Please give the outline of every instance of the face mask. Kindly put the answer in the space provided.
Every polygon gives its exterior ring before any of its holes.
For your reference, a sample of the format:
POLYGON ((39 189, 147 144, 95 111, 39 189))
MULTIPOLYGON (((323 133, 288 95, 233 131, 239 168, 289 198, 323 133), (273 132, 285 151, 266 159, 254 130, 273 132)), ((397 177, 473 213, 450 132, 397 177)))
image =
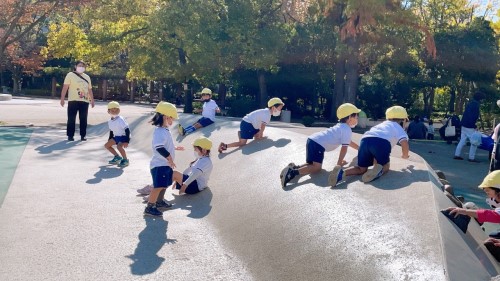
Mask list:
POLYGON ((194 150, 193 154, 196 159, 200 158, 201 157, 196 150, 195 152, 194 150))
POLYGON ((85 67, 77 67, 76 70, 76 72, 81 73, 83 73, 85 71, 85 67))
POLYGON ((271 114, 276 117, 279 116, 280 116, 281 112, 282 111, 275 111, 271 114))

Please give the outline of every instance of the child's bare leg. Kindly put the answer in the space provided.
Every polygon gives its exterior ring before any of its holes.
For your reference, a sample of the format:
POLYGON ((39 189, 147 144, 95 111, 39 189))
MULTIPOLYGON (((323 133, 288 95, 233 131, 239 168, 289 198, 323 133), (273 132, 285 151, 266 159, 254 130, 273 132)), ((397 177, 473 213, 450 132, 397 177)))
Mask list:
POLYGON ((390 162, 386 163, 388 164, 383 165, 383 174, 386 174, 390 169, 390 162))
POLYGON ((300 175, 312 174, 317 173, 322 170, 322 164, 317 162, 313 162, 312 164, 302 164, 298 170, 300 175))
POLYGON ((165 188, 154 188, 150 194, 148 199, 148 203, 153 204, 155 204, 156 203, 159 196, 162 190, 165 190, 165 188))
POLYGON ((232 147, 240 147, 246 145, 246 144, 248 140, 246 139, 239 139, 239 141, 237 142, 235 142, 227 144, 227 148, 232 147))
POLYGON ((176 189, 176 184, 178 183, 182 185, 183 179, 183 174, 177 171, 174 171, 173 174, 173 180, 172 189, 176 189))
POLYGON ((349 167, 344 170, 344 175, 346 176, 357 175, 361 175, 365 173, 368 169, 367 167, 351 166, 353 167, 349 167))
POLYGON ((193 124, 193 127, 197 129, 199 129, 203 127, 200 123, 196 122, 198 123, 193 124))
POLYGON ((109 139, 104 145, 105 148, 115 156, 118 156, 118 154, 114 148, 113 149, 113 145, 115 145, 115 141, 113 139, 109 139))
POLYGON ((119 143, 117 146, 117 148, 121 155, 124 159, 127 159, 126 153, 122 143, 119 143))

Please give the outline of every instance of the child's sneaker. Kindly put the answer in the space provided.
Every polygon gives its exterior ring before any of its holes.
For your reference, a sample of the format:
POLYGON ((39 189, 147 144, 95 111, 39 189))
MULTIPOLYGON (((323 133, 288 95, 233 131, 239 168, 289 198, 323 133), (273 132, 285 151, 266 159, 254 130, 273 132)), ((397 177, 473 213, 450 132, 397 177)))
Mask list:
POLYGON ((295 177, 294 172, 293 174, 293 169, 288 166, 282 170, 282 171, 280 175, 282 186, 283 188, 286 187, 286 184, 295 177))
POLYGON ((328 183, 333 187, 337 185, 340 182, 344 180, 344 172, 341 166, 340 165, 336 165, 330 174, 328 178, 328 183))
POLYGON ((153 186, 148 184, 149 185, 147 185, 140 189, 137 189, 137 192, 140 194, 145 195, 149 195, 152 190, 153 190, 153 186))
POLYGON ((162 202, 157 202, 156 205, 157 209, 167 209, 172 207, 172 204, 168 203, 164 200, 160 201, 162 202))
POLYGON ((363 182, 366 183, 370 182, 382 176, 383 172, 383 166, 379 164, 375 164, 374 167, 363 174, 362 179, 363 182))
POLYGON ((179 125, 178 123, 178 129, 179 135, 184 136, 185 134, 185 130, 180 123, 179 125))
POLYGON ((111 164, 119 164, 120 162, 123 158, 117 155, 115 156, 114 157, 114 158, 107 163, 111 164))
POLYGON ((218 148, 218 152, 221 153, 226 150, 227 150, 227 145, 221 142, 218 148))
POLYGON ((122 159, 118 165, 120 167, 125 167, 129 165, 129 160, 127 159, 122 159))
POLYGON ((149 204, 145 209, 144 211, 144 215, 156 217, 162 217, 162 212, 159 211, 155 205, 150 206, 149 204))
POLYGON ((298 169, 301 167, 292 162, 291 161, 288 165, 288 167, 292 168, 293 169, 298 169))

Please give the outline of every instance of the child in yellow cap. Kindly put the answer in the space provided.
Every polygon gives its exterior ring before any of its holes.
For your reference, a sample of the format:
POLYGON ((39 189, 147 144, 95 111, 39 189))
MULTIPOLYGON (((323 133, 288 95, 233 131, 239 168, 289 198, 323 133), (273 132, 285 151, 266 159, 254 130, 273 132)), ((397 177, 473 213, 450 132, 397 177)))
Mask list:
POLYGON ((204 88, 201 93, 203 105, 202 110, 202 116, 197 122, 192 125, 185 128, 180 124, 178 124, 178 130, 180 135, 183 136, 191 133, 198 129, 211 125, 215 122, 215 117, 216 113, 220 113, 220 109, 215 101, 211 99, 212 91, 208 88, 204 88))
POLYGON ((112 117, 108 121, 108 126, 110 130, 108 141, 106 142, 104 146, 108 151, 114 155, 113 159, 108 162, 110 164, 118 164, 119 167, 125 167, 129 165, 129 160, 126 154, 125 148, 127 148, 131 138, 131 133, 128 124, 123 117, 119 115, 120 113, 120 106, 118 102, 114 101, 108 103, 108 113, 112 117), (116 145, 120 155, 116 151, 112 146, 116 145))
POLYGON ((261 109, 256 110, 246 115, 243 119, 240 124, 240 130, 238 134, 239 141, 227 144, 221 142, 218 149, 218 152, 221 153, 226 150, 230 147, 240 147, 245 145, 249 139, 262 139, 264 131, 266 126, 270 121, 272 116, 280 116, 284 104, 280 98, 274 97, 269 100, 267 104, 268 106, 267 108, 261 109))
POLYGON ((189 167, 181 173, 177 171, 174 171, 172 189, 176 189, 179 190, 179 194, 194 194, 202 191, 208 186, 208 182, 213 166, 210 156, 210 151, 212 147, 212 141, 205 137, 200 137, 193 142, 194 154, 195 160, 191 162, 189 167))
POLYGON ((349 103, 344 103, 337 108, 337 116, 340 121, 336 125, 326 130, 314 134, 308 137, 306 145, 306 163, 299 166, 296 166, 293 162, 283 169, 280 175, 282 186, 284 188, 288 182, 300 174, 300 176, 318 172, 321 170, 325 152, 332 151, 341 146, 340 152, 338 158, 337 165, 340 166, 347 164, 344 158, 347 152, 348 145, 358 150, 358 145, 351 141, 352 133, 351 128, 354 128, 358 122, 358 114, 361 110, 354 105, 349 103))
POLYGON ((153 189, 150 194, 148 200, 147 205, 144 211, 144 215, 155 216, 162 217, 162 213, 159 209, 164 209, 172 206, 163 200, 165 191, 172 183, 173 169, 176 167, 174 162, 175 158, 175 150, 184 150, 182 146, 175 147, 170 130, 172 129, 174 120, 179 118, 175 105, 167 102, 160 102, 155 109, 156 113, 150 122, 157 128, 154 129, 152 143, 153 156, 150 162, 150 170, 153 182, 153 189))
POLYGON ((386 121, 373 127, 368 131, 364 133, 361 139, 358 154, 358 162, 356 166, 350 167, 343 170, 341 166, 336 166, 330 175, 329 179, 329 183, 333 186, 343 180, 345 176, 356 175, 362 175, 362 181, 366 183, 373 181, 389 171, 390 167, 390 155, 392 147, 399 143, 401 146, 403 159, 409 158, 409 149, 408 136, 404 130, 402 124, 407 121, 408 115, 405 108, 398 106, 394 106, 386 109, 386 121), (371 171, 367 168, 373 165, 371 171))

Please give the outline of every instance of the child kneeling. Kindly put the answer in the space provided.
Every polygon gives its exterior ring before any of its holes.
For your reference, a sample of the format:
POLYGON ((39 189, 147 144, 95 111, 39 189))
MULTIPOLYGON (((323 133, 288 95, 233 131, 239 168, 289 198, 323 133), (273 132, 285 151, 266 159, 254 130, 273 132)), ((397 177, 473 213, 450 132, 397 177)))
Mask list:
POLYGON ((358 152, 358 165, 343 170, 341 166, 337 165, 329 176, 329 181, 333 187, 338 183, 343 180, 345 176, 356 175, 362 175, 362 182, 367 183, 373 181, 389 171, 390 167, 390 154, 393 146, 399 143, 401 146, 403 159, 409 158, 409 151, 408 136, 404 130, 402 124, 407 121, 408 115, 405 108, 398 106, 394 106, 386 109, 386 121, 373 127, 362 136, 358 152), (367 168, 373 165, 371 171, 367 168))

